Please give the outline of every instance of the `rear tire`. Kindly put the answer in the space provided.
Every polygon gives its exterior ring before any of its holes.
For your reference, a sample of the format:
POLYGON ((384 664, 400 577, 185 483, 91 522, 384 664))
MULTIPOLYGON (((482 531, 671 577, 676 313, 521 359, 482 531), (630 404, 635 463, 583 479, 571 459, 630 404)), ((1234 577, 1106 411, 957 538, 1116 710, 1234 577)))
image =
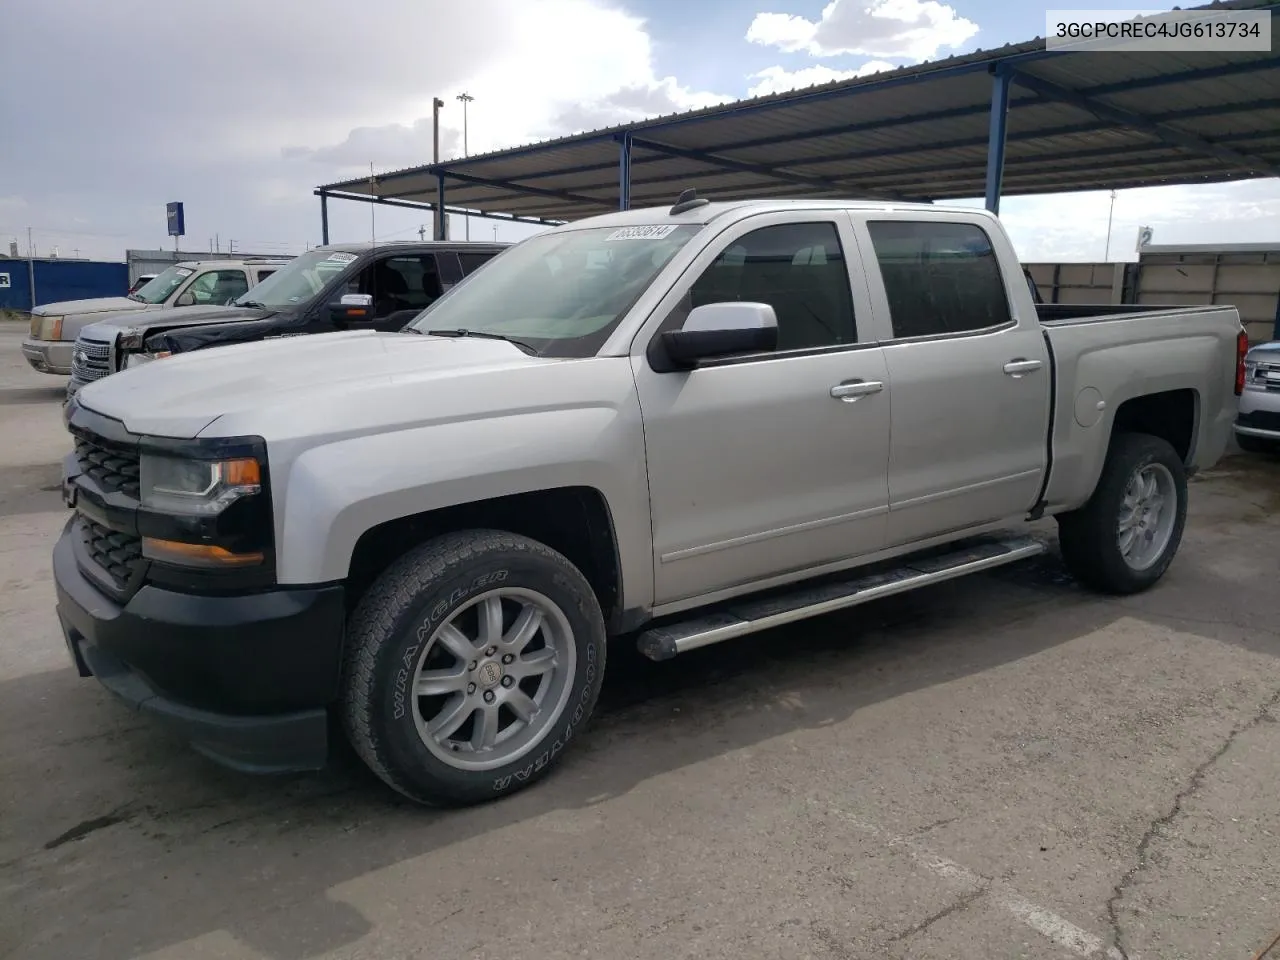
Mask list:
POLYGON ((1124 595, 1148 589, 1164 575, 1180 544, 1185 525, 1187 506, 1187 483, 1184 465, 1171 445, 1160 437, 1124 432, 1113 437, 1096 490, 1083 507, 1058 517, 1060 549, 1069 571, 1080 582, 1100 592, 1124 595))
POLYGON ((1280 442, 1269 440, 1264 438, 1236 433, 1235 439, 1242 451, 1257 454, 1273 454, 1280 453, 1280 442))
POLYGON ((402 556, 371 587, 350 617, 341 716, 355 752, 383 781, 412 800, 432 806, 458 806, 486 801, 516 792, 541 778, 555 765, 593 712, 603 678, 606 650, 605 626, 597 600, 585 577, 563 555, 531 539, 500 531, 472 530, 439 536, 402 556))

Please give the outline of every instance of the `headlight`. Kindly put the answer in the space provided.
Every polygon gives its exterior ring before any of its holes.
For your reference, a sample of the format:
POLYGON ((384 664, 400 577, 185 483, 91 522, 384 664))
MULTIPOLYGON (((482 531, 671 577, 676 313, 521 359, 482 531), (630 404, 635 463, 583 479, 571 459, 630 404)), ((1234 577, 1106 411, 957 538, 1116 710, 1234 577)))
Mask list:
POLYGON ((152 353, 131 353, 127 355, 125 363, 125 369, 142 365, 150 362, 154 360, 166 358, 172 355, 170 351, 159 351, 152 353))
POLYGON ((219 513, 236 500, 259 493, 261 489, 261 469, 257 460, 249 458, 220 461, 202 461, 147 454, 143 454, 140 464, 140 489, 142 506, 155 512, 191 515, 211 515, 219 513))
POLYGON ((61 339, 62 328, 64 318, 60 316, 43 316, 41 317, 33 317, 32 324, 32 336, 36 339, 50 341, 56 341, 61 339))
POLYGON ((204 461, 143 453, 140 464, 140 496, 143 509, 172 517, 178 525, 175 534, 156 536, 143 531, 142 554, 148 559, 179 566, 212 569, 242 568, 263 564, 265 555, 261 549, 229 548, 211 541, 197 530, 214 531, 221 523, 220 517, 233 503, 262 492, 261 467, 258 459, 242 458, 219 461, 204 461))

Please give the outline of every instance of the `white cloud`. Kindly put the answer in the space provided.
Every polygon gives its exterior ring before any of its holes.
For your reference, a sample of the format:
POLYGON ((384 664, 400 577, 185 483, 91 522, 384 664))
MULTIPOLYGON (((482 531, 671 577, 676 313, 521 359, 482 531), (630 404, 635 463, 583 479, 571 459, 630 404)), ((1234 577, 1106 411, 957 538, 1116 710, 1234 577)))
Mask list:
MULTIPOLYGON (((472 154, 519 144, 707 106, 734 99, 733 95, 690 90, 673 77, 655 76, 652 45, 643 20, 620 10, 602 6, 595 0, 541 0, 537 4, 513 3, 507 13, 510 32, 518 40, 471 70, 459 72, 438 94, 446 105, 441 112, 441 157, 461 155, 463 119, 457 94, 465 91, 476 99, 468 106, 467 145, 472 154), (568 44, 575 50, 573 57, 547 54, 568 44)), ((421 113, 411 113, 389 124, 352 129, 343 141, 327 147, 289 151, 323 161, 359 165, 365 171, 372 157, 380 170, 428 161, 431 153, 430 97, 420 104, 421 113)))
POLYGON ((894 64, 881 60, 872 60, 855 69, 849 70, 837 70, 821 64, 790 71, 780 66, 772 66, 751 75, 748 79, 756 81, 747 91, 747 97, 755 97, 804 88, 896 69, 894 64))
MULTIPOLYGON (((468 0, 467 4, 425 3, 420 0, 368 0, 357 9, 339 0, 222 0, 216 18, 159 0, 128 0, 114 5, 71 0, 22 5, 9 31, 25 40, 0 60, 0 116, 23 133, 23 148, 6 171, 26 209, 0 205, 0 240, 34 223, 40 247, 78 245, 100 257, 119 258, 125 246, 164 246, 163 203, 185 200, 190 247, 201 248, 213 237, 260 237, 298 249, 320 238, 315 185, 367 174, 431 161, 431 99, 441 97, 441 156, 462 153, 462 104, 454 98, 464 90, 476 98, 468 107, 468 148, 474 153, 732 99, 734 95, 698 91, 656 73, 646 23, 616 7, 616 0, 468 0), (136 23, 147 23, 147 43, 137 43, 136 23)), ((369 235, 369 210, 361 204, 332 203, 329 212, 333 238, 369 235)), ((378 233, 414 233, 423 214, 386 208, 377 211, 378 233)), ((520 236, 520 228, 502 226, 503 237, 520 236)), ((476 224, 473 235, 491 237, 490 228, 476 224)))
POLYGON ((884 58, 894 57, 920 61, 935 58, 943 48, 958 48, 977 34, 978 25, 958 15, 951 6, 929 0, 831 0, 816 23, 802 16, 768 12, 757 14, 745 36, 749 42, 777 48, 785 52, 804 52, 816 57, 852 54, 884 58))
MULTIPOLYGON (((1135 247, 1138 229, 1146 225, 1154 230, 1154 244, 1221 244, 1280 241, 1280 178, 1198 186, 1165 186, 1118 191, 1111 225, 1110 260, 1137 260, 1135 247)), ((1092 191, 1068 194, 1002 198, 1001 218, 1021 259, 1028 262, 1102 262, 1107 253, 1107 225, 1110 200, 1108 191, 1092 191)), ((981 199, 964 201, 964 206, 982 206, 981 199)))

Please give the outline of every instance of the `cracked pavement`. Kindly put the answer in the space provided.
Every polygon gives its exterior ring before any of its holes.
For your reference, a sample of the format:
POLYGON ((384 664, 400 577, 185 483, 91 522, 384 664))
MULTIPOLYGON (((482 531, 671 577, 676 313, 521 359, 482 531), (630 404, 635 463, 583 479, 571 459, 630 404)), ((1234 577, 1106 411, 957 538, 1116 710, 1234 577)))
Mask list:
POLYGON ((48 552, 64 517, 56 490, 57 461, 68 446, 58 420, 59 382, 24 369, 20 326, 0 326, 0 851, 0 957, 177 960, 357 960, 361 958, 851 958, 855 960, 1235 960, 1249 960, 1280 931, 1280 606, 1280 461, 1234 456, 1194 483, 1188 536, 1166 580, 1149 594, 1123 599, 1096 597, 1073 585, 1052 557, 652 665, 617 649, 597 721, 555 775, 533 790, 488 807, 439 814, 408 807, 346 758, 321 776, 255 780, 216 768, 70 670, 54 618, 48 552))

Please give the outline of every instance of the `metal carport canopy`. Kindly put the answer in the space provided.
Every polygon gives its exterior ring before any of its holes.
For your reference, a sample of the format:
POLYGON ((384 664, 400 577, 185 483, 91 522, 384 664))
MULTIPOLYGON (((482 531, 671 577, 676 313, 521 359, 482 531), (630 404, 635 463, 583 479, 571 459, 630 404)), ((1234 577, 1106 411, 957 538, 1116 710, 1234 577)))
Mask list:
MULTIPOLYGON (((1197 184, 1280 175, 1280 56, 1275 52, 1052 51, 1037 40, 858 78, 620 126, 320 187, 316 194, 417 206, 444 202, 451 211, 562 222, 627 207, 670 204, 681 190, 691 187, 712 200, 770 196, 933 200, 986 196, 988 208, 998 209, 1000 195, 1020 195, 1175 184, 1197 184)), ((1246 1, 1215 6, 1270 10, 1274 35, 1280 3, 1246 1)))

